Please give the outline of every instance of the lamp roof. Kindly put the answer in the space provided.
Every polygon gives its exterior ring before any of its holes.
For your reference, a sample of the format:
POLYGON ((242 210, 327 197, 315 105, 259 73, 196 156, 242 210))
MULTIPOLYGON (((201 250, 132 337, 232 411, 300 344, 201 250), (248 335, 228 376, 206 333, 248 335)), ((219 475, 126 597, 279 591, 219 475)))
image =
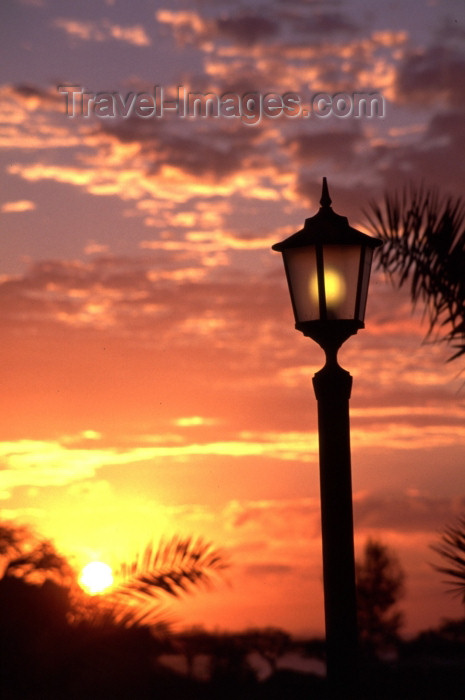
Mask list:
POLYGON ((279 252, 292 248, 321 244, 346 245, 361 245, 373 248, 380 246, 382 241, 366 234, 350 226, 347 217, 338 215, 333 211, 326 177, 324 177, 319 212, 306 220, 303 228, 283 241, 273 245, 272 249, 279 252))

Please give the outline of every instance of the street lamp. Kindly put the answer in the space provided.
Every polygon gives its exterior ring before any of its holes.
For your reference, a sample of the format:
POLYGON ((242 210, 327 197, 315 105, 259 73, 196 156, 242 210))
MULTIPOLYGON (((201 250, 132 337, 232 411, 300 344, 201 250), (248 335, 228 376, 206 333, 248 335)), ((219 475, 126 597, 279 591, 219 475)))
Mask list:
POLYGON ((326 365, 312 377, 318 408, 318 421, 320 464, 320 479, 327 669, 328 684, 334 698, 355 698, 357 682, 357 628, 350 447, 349 404, 352 376, 338 365, 337 352, 344 341, 363 327, 373 250, 382 242, 349 226, 347 218, 336 214, 332 209, 326 178, 324 179, 318 214, 305 220, 304 228, 271 248, 282 253, 297 329, 317 342, 326 354, 326 365))

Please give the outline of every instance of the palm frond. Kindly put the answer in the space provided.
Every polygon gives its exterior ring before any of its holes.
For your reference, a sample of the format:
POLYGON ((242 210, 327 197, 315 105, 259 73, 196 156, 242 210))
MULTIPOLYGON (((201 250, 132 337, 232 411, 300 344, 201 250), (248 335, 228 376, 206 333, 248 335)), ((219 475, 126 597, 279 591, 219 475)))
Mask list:
POLYGON ((461 596, 465 604, 465 515, 458 520, 456 524, 447 526, 444 530, 441 536, 441 542, 438 544, 431 545, 431 549, 441 556, 446 562, 446 566, 433 565, 434 569, 450 577, 445 583, 451 585, 450 592, 461 596))
POLYGON ((99 596, 91 596, 82 593, 74 596, 72 608, 69 619, 74 626, 88 626, 99 629, 119 627, 150 626, 152 632, 162 636, 168 632, 172 621, 169 615, 161 604, 146 605, 141 606, 138 601, 126 599, 122 600, 118 596, 111 594, 99 596))
POLYGON ((181 538, 176 536, 167 541, 162 541, 156 550, 151 542, 131 563, 122 563, 115 573, 115 578, 121 582, 115 587, 112 597, 115 602, 118 616, 129 624, 150 624, 159 615, 161 600, 164 593, 177 598, 184 593, 191 593, 195 586, 202 585, 208 587, 221 575, 228 565, 223 554, 209 543, 200 538, 181 538))
POLYGON ((400 193, 386 194, 382 207, 376 202, 371 202, 368 210, 364 212, 373 231, 385 242, 378 254, 378 268, 384 270, 400 287, 410 281, 410 295, 414 304, 422 300, 429 317, 429 336, 435 330, 447 328, 441 339, 452 345, 456 352, 450 360, 465 354, 465 218, 465 201, 459 197, 441 196, 437 189, 411 185, 400 193))

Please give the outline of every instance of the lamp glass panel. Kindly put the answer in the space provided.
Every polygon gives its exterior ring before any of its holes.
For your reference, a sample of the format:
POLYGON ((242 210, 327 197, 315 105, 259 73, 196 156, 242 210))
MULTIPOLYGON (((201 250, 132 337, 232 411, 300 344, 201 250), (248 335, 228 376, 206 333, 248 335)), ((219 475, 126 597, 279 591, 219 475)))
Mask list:
POLYGON ((305 247, 289 248, 283 252, 286 270, 294 311, 296 322, 301 322, 317 320, 320 319, 318 293, 318 286, 317 281, 315 286, 315 281, 317 279, 316 251, 314 245, 305 247))
POLYGON ((359 293, 360 297, 358 308, 356 312, 358 320, 364 321, 370 275, 373 255, 373 251, 371 248, 365 247, 362 265, 362 274, 359 293))
POLYGON ((330 320, 341 319, 347 320, 355 318, 356 305, 361 253, 361 245, 323 245, 323 259, 326 308, 326 318, 330 320))

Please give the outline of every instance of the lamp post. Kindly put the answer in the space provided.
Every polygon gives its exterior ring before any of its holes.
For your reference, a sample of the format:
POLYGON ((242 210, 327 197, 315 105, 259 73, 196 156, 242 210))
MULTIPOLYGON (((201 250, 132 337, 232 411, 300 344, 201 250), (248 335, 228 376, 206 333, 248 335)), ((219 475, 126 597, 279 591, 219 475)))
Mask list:
POLYGON ((305 220, 304 228, 271 248, 282 253, 297 329, 317 342, 325 352, 326 365, 314 375, 313 383, 318 406, 321 511, 326 638, 327 678, 332 698, 357 698, 357 628, 350 447, 349 404, 352 376, 337 363, 337 352, 344 341, 363 327, 373 250, 382 242, 349 226, 347 218, 336 214, 332 209, 326 178, 323 183, 320 209, 316 215, 305 220))

